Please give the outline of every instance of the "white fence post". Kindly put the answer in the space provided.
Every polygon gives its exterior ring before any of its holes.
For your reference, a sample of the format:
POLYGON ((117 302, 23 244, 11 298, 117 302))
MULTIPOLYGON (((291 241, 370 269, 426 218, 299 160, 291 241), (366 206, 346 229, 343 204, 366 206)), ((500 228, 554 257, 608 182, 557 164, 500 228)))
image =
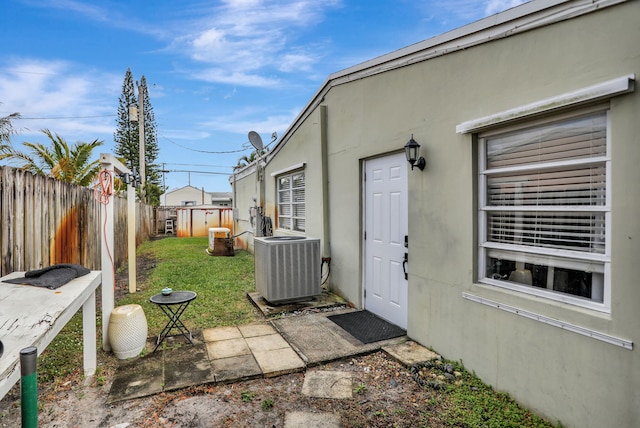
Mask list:
MULTIPOLYGON (((100 157, 102 168, 110 174, 108 187, 98 183, 103 193, 101 202, 103 206, 102 215, 101 245, 102 285, 102 338, 103 350, 108 351, 112 350, 108 341, 108 328, 110 316, 114 306, 115 271, 114 244, 114 205, 113 192, 114 172, 120 174, 131 174, 131 171, 112 155, 102 153, 100 157)), ((129 277, 129 289, 136 290, 135 279, 136 270, 135 243, 135 189, 129 184, 128 197, 128 255, 129 277)))

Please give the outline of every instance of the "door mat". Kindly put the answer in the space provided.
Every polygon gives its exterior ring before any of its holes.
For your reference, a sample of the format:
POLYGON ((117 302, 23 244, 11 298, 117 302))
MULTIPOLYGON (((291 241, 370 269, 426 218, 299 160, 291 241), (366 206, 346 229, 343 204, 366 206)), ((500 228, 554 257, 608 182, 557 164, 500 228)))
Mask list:
POLYGON ((356 338, 365 344, 400 337, 405 335, 406 331, 397 326, 390 323, 378 317, 370 312, 364 310, 329 316, 328 318, 356 338))

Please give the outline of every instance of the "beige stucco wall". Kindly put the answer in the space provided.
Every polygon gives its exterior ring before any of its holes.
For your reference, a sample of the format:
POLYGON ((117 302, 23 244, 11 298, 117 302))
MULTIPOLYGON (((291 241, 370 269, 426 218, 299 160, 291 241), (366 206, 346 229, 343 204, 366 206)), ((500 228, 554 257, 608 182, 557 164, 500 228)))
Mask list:
POLYGON ((455 134, 456 124, 640 71, 638 44, 640 37, 640 9, 637 1, 537 30, 332 88, 325 98, 329 127, 329 169, 331 188, 332 278, 342 293, 361 307, 361 186, 360 160, 402 147, 411 135, 421 144, 428 162, 424 172, 409 172, 409 260, 409 336, 452 359, 461 360, 494 387, 510 392, 516 399, 552 420, 559 420, 569 426, 637 426, 640 422, 640 353, 631 351, 463 299, 462 292, 467 292, 590 329, 637 342, 640 337, 640 289, 637 285, 636 265, 640 247, 640 198, 638 193, 640 150, 640 94, 634 93, 611 99, 612 177, 612 314, 603 314, 475 284, 476 249, 475 164, 473 136, 455 134))
POLYGON ((473 135, 455 133, 457 124, 569 92, 633 73, 640 76, 640 2, 632 1, 573 19, 330 88, 322 103, 327 112, 328 222, 322 219, 321 113, 317 107, 267 164, 265 190, 267 214, 275 218, 275 181, 270 173, 306 161, 307 201, 307 236, 320 237, 327 231, 330 237, 331 287, 357 306, 362 308, 362 166, 365 159, 400 150, 412 135, 421 145, 428 164, 424 171, 409 170, 409 336, 450 359, 459 360, 494 387, 510 393, 515 399, 552 421, 560 420, 567 427, 640 426, 640 354, 636 347, 640 337, 638 267, 640 245, 640 91, 612 98, 610 104, 612 221, 611 236, 611 313, 592 311, 475 283, 476 273, 476 149, 473 135), (634 342, 633 351, 464 299, 464 292, 634 342))
MULTIPOLYGON (((268 154, 264 159, 264 169, 262 181, 258 180, 254 165, 239 173, 235 180, 234 208, 236 206, 236 234, 246 231, 256 232, 250 225, 249 209, 254 206, 253 196, 256 198, 255 205, 263 207, 263 214, 272 219, 273 231, 274 235, 303 235, 314 238, 323 238, 324 231, 321 139, 323 122, 319 109, 312 113, 308 120, 304 122, 282 150, 278 150, 277 154, 268 154), (303 169, 305 173, 306 221, 306 229, 305 233, 280 229, 277 218, 277 176, 303 169)), ((236 240, 236 247, 252 250, 253 246, 253 233, 248 233, 236 240)), ((321 248, 326 244, 322 240, 321 248)))
POLYGON ((253 235, 255 232, 255 228, 251 223, 250 208, 255 205, 253 198, 257 196, 255 167, 251 167, 242 173, 234 176, 231 181, 234 188, 233 200, 234 212, 234 233, 237 237, 235 240, 235 247, 241 249, 253 251, 253 235))
POLYGON ((167 193, 165 196, 165 200, 164 204, 167 206, 182 206, 184 201, 195 201, 196 205, 206 205, 211 204, 211 197, 209 193, 203 191, 203 190, 192 187, 186 187, 167 193))
POLYGON ((323 201, 322 178, 321 129, 323 123, 321 118, 320 109, 316 109, 295 133, 283 149, 270 159, 265 170, 265 215, 272 218, 275 235, 301 234, 313 238, 322 238, 323 232, 323 201), (305 204, 306 214, 305 221, 306 229, 304 233, 280 229, 277 220, 277 201, 276 197, 277 185, 277 175, 284 173, 289 173, 303 168, 305 175, 305 204), (300 169, 300 164, 305 164, 300 169))

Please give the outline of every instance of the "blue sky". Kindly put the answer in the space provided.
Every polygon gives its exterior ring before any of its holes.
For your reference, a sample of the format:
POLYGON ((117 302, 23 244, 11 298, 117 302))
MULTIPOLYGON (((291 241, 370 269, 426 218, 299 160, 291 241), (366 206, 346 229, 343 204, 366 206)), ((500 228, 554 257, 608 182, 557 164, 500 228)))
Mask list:
POLYGON ((125 71, 130 68, 136 80, 145 74, 158 128, 159 162, 167 171, 165 182, 170 191, 188 184, 210 191, 231 191, 228 176, 240 157, 252 151, 246 134, 254 129, 267 145, 273 132, 281 135, 326 79, 332 73, 429 38, 520 4, 523 0, 253 0, 201 1, 131 0, 127 1, 35 0, 3 0, 0 15, 0 117, 18 111, 23 117, 13 123, 18 133, 11 141, 20 149, 22 141, 47 142, 39 129, 47 128, 71 142, 101 139, 105 143, 97 152, 112 152, 117 108, 125 71))

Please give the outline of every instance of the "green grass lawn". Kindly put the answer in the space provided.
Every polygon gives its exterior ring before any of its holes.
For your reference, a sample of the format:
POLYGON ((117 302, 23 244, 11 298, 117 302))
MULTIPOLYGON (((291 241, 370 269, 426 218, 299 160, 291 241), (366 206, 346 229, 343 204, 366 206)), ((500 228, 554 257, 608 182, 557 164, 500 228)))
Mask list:
POLYGON ((167 321, 166 315, 155 305, 148 300, 151 296, 161 292, 162 288, 171 287, 174 291, 185 290, 197 292, 197 297, 187 309, 182 319, 189 329, 199 330, 204 328, 251 323, 256 319, 256 311, 245 294, 255 290, 253 256, 247 252, 239 251, 232 257, 209 256, 205 251, 208 244, 208 238, 167 238, 148 242, 138 248, 139 258, 150 257, 156 261, 156 265, 151 271, 147 280, 138 286, 139 292, 126 295, 117 301, 115 305, 139 304, 143 307, 149 327, 149 335, 157 335, 167 321))
MULTIPOLYGON (((194 330, 219 326, 247 324, 258 319, 258 313, 245 294, 255 290, 253 255, 243 251, 237 251, 233 257, 209 256, 205 251, 208 245, 208 238, 171 238, 144 242, 137 250, 138 260, 144 263, 154 263, 146 280, 137 284, 138 292, 133 294, 127 293, 115 302, 116 306, 131 304, 139 304, 143 307, 149 328, 148 337, 156 336, 166 324, 168 318, 158 307, 150 302, 149 298, 167 286, 175 290, 188 290, 196 292, 198 296, 190 305, 181 319, 189 329, 194 330)), ((82 368, 82 314, 78 312, 38 359, 38 378, 40 383, 53 381, 82 368)), ((98 328, 98 347, 101 348, 101 315, 97 318, 98 328)))

